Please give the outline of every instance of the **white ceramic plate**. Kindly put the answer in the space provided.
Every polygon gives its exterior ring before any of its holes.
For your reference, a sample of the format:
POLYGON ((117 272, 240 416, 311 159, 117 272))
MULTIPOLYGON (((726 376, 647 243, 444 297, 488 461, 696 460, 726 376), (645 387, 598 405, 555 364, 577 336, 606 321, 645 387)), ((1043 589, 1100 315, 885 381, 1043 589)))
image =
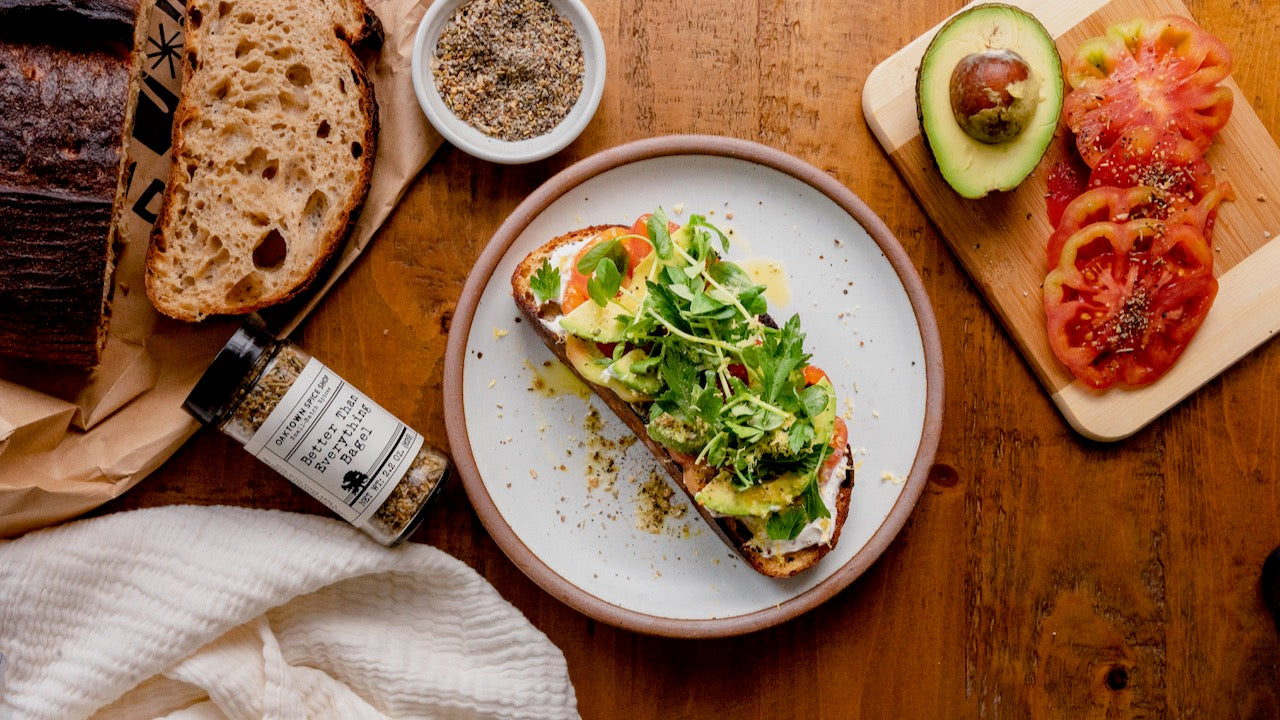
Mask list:
POLYGON ((483 522, 512 560, 549 592, 594 618, 640 632, 687 637, 731 635, 777 624, 826 600, 862 573, 896 535, 921 492, 938 440, 942 392, 941 356, 933 313, 911 262, 887 229, 851 192, 825 174, 783 153, 753 143, 716 137, 678 136, 636 142, 596 155, 562 172, 528 198, 500 228, 470 275, 450 331, 445 381, 448 436, 465 487, 483 522), (770 284, 787 291, 771 299, 771 314, 780 321, 800 313, 813 363, 825 368, 837 388, 857 465, 851 512, 837 547, 814 568, 785 582, 763 577, 742 563, 690 507, 683 517, 667 517, 659 533, 637 527, 643 487, 655 477, 670 483, 641 443, 591 459, 595 436, 624 443, 629 433, 607 408, 570 378, 519 315, 511 300, 510 273, 526 254, 557 235, 592 224, 627 223, 661 205, 678 222, 697 212, 732 234, 735 244, 728 257, 759 266, 776 260, 786 280, 770 284), (604 426, 594 433, 586 422, 589 406, 599 413, 604 426), (610 457, 620 464, 616 475, 600 471, 610 457))

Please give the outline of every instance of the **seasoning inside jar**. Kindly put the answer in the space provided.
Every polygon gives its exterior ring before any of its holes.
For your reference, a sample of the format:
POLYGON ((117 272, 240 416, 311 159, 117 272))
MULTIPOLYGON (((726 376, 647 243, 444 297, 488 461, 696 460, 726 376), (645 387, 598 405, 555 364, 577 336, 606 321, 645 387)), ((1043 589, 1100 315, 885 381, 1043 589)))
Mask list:
POLYGON ((450 472, 450 461, 444 453, 424 442, 421 436, 295 344, 275 338, 257 316, 249 316, 223 348, 187 398, 183 406, 198 419, 242 443, 245 449, 379 542, 391 546, 404 540, 421 521, 428 502, 450 472))
POLYGON ((445 104, 460 119, 489 136, 509 141, 529 139, 548 133, 567 117, 583 90, 584 66, 582 43, 571 22, 559 14, 548 0, 467 0, 457 8, 441 30, 431 64, 435 85, 445 104))

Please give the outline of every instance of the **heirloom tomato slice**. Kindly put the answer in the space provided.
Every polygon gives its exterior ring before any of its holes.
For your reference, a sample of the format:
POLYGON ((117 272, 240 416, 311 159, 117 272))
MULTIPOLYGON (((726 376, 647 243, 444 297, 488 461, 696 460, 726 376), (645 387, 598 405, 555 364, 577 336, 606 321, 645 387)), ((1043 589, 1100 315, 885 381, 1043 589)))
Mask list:
POLYGON ((1051 270, 1058 265, 1065 242, 1083 228, 1098 222, 1123 222, 1133 219, 1159 217, 1162 212, 1159 190, 1144 186, 1125 188, 1104 186, 1090 189, 1079 195, 1066 206, 1054 231, 1050 236, 1047 247, 1048 266, 1051 270))
POLYGON ((1081 156, 1090 167, 1095 166, 1128 127, 1146 126, 1161 132, 1174 129, 1203 153, 1230 116, 1233 100, 1231 90, 1218 84, 1230 73, 1232 59, 1226 45, 1186 17, 1171 15, 1153 19, 1138 19, 1112 25, 1105 34, 1082 43, 1067 64, 1067 78, 1073 89, 1064 99, 1063 116, 1075 135, 1081 156))
POLYGON ((1203 236, 1207 245, 1211 245, 1212 230, 1218 207, 1223 200, 1230 198, 1230 185, 1225 183, 1220 187, 1214 187, 1193 203, 1185 196, 1171 195, 1160 189, 1146 185, 1131 187, 1102 186, 1089 189, 1070 202, 1063 211, 1057 226, 1048 241, 1046 251, 1049 269, 1059 264, 1064 243, 1081 229, 1096 222, 1123 222, 1140 219, 1163 220, 1166 225, 1181 224, 1189 225, 1203 236))
POLYGON ((845 457, 846 446, 848 441, 848 432, 846 423, 841 417, 837 416, 834 421, 833 435, 830 444, 831 452, 822 464, 820 471, 820 477, 827 477, 845 457))
POLYGON ((1058 226, 1065 210, 1072 201, 1087 189, 1090 171, 1089 167, 1083 163, 1073 146, 1066 145, 1057 160, 1050 165, 1046 180, 1046 208, 1049 221, 1052 226, 1058 226))
MULTIPOLYGON (((630 232, 642 238, 648 238, 648 222, 654 213, 644 213, 635 221, 630 232)), ((673 234, 678 230, 680 226, 669 219, 667 223, 668 233, 673 234)))
POLYGON ((1145 185, 1158 189, 1172 202, 1188 202, 1193 204, 1217 186, 1211 168, 1196 145, 1174 130, 1157 131, 1150 126, 1138 125, 1126 129, 1112 146, 1099 160, 1089 176, 1088 187, 1113 186, 1125 188, 1145 185))
POLYGON ((1138 219, 1123 223, 1097 222, 1080 229, 1065 242, 1059 264, 1045 277, 1044 296, 1049 343, 1056 356, 1086 385, 1100 390, 1118 383, 1134 386, 1148 384, 1162 376, 1179 357, 1204 320, 1218 289, 1212 270, 1212 251, 1198 230, 1187 224, 1169 224, 1153 219, 1138 219))

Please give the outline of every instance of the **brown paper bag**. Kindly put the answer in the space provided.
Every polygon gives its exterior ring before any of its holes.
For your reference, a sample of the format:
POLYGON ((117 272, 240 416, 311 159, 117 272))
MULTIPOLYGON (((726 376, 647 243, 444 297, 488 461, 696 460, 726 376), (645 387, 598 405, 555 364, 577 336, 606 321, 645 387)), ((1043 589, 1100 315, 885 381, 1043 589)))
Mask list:
MULTIPOLYGON (((180 86, 183 6, 176 0, 158 0, 151 18, 135 125, 127 152, 133 167, 120 235, 126 243, 117 259, 110 337, 101 364, 90 372, 15 361, 0 361, 0 537, 12 536, 76 516, 124 492, 157 467, 199 428, 181 406, 183 399, 239 322, 225 318, 192 325, 163 318, 151 307, 142 283, 148 234, 160 205, 169 163, 170 128, 180 86)), ((369 68, 380 112, 378 155, 369 194, 352 236, 327 279, 288 313, 286 332, 297 325, 361 253, 441 141, 423 117, 413 91, 410 71, 412 47, 417 26, 429 0, 366 0, 384 25, 384 46, 369 68)))

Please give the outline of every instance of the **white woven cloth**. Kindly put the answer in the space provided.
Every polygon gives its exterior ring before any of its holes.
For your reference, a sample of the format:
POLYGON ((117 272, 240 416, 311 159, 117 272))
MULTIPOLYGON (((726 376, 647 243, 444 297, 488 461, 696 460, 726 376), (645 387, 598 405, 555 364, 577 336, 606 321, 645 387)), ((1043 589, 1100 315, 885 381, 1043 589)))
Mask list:
POLYGON ((144 718, 257 720, 401 718, 577 718, 576 701, 563 654, 473 570, 436 548, 412 544, 388 551, 337 520, 264 510, 178 506, 126 512, 75 522, 0 544, 0 650, 7 666, 0 696, 0 719, 144 718))

